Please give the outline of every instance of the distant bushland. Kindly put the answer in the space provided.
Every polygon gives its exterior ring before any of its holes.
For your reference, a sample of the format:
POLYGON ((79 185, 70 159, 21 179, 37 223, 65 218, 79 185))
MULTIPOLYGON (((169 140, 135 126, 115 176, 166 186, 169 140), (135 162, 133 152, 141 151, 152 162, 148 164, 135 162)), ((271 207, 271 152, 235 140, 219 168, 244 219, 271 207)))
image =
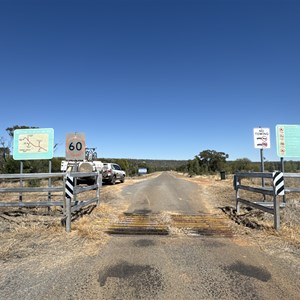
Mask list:
MULTIPOLYGON (((243 158, 234 160, 226 160, 226 153, 209 150, 208 152, 201 152, 203 156, 199 155, 189 160, 169 160, 147 159, 108 158, 98 158, 103 162, 114 162, 120 165, 123 170, 125 170, 128 176, 137 176, 139 168, 146 168, 148 173, 151 173, 161 171, 175 171, 188 174, 191 176, 196 175, 215 174, 221 171, 224 171, 228 174, 232 174, 238 171, 253 171, 257 172, 260 171, 260 162, 253 162, 247 158, 243 158)), ((20 173, 20 161, 14 160, 12 156, 6 153, 5 157, 0 155, 0 173, 5 174, 20 173)), ((40 173, 49 172, 49 164, 48 160, 27 160, 23 162, 23 173, 40 173)), ((300 161, 284 161, 285 172, 300 172, 300 161)), ((266 161, 264 164, 265 172, 271 172, 281 169, 280 161, 266 161)), ((52 164, 52 172, 60 172, 61 161, 65 159, 64 157, 55 157, 51 160, 52 164)))

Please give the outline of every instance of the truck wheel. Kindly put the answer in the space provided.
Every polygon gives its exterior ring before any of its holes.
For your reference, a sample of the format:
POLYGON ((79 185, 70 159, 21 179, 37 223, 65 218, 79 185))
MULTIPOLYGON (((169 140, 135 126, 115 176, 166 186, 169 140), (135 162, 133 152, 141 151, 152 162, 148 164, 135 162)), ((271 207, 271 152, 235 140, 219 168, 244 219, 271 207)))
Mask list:
POLYGON ((122 176, 121 181, 120 179, 121 183, 123 183, 125 182, 125 176, 122 176))

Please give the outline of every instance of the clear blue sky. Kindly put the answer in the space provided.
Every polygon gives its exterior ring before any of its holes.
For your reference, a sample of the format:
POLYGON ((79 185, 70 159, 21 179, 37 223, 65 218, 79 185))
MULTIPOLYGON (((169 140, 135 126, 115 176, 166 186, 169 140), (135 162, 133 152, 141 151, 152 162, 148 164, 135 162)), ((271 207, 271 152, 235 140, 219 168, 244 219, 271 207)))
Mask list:
POLYGON ((85 132, 87 147, 97 147, 98 157, 161 159, 191 159, 202 150, 210 149, 227 153, 230 160, 246 157, 254 161, 260 160, 259 150, 254 149, 253 128, 261 126, 271 128, 271 150, 265 150, 266 160, 277 160, 275 140, 275 124, 300 124, 300 1, 254 0, 82 0, 0 0, 0 98, 1 104, 0 135, 8 138, 5 129, 14 125, 23 125, 54 129, 56 142, 60 144, 54 156, 64 156, 66 134, 72 132, 85 132))

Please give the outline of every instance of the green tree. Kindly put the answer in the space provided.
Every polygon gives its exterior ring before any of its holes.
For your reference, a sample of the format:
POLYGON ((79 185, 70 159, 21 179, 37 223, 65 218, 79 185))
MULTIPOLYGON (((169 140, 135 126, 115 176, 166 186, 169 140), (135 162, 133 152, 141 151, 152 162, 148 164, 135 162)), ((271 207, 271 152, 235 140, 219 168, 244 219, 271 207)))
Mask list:
POLYGON ((205 171, 206 168, 208 172, 213 172, 220 171, 225 167, 226 161, 226 160, 229 156, 230 155, 223 153, 225 152, 218 152, 214 150, 205 150, 201 152, 198 156, 200 160, 201 165, 205 171))
POLYGON ((14 134, 14 131, 17 129, 33 129, 38 128, 40 127, 24 126, 14 125, 14 126, 6 128, 6 130, 10 137, 13 138, 14 134))
POLYGON ((2 173, 6 174, 19 173, 20 173, 20 162, 16 160, 14 160, 11 156, 7 158, 3 166, 2 173))
POLYGON ((196 158, 192 159, 194 160, 189 160, 188 163, 188 174, 191 176, 195 175, 199 175, 201 173, 201 169, 199 164, 199 160, 196 158))
POLYGON ((239 158, 241 159, 236 159, 233 164, 234 171, 249 171, 253 169, 253 166, 251 160, 247 158, 239 158))
POLYGON ((119 159, 117 162, 120 166, 122 170, 124 170, 126 173, 127 175, 129 171, 129 165, 128 160, 124 159, 119 159))

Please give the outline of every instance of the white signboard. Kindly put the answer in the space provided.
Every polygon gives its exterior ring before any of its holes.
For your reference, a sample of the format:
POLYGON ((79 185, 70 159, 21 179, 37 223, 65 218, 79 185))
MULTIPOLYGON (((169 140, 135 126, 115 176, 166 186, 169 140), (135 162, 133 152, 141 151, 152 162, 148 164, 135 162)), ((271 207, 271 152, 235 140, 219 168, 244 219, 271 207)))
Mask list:
POLYGON ((14 132, 14 139, 13 158, 16 160, 22 160, 51 159, 53 158, 54 144, 54 128, 38 128, 36 129, 16 129, 14 132))
POLYGON ((281 157, 300 157, 300 125, 277 125, 276 128, 277 156, 281 157))
POLYGON ((84 160, 85 158, 85 150, 86 146, 85 145, 85 134, 83 133, 68 133, 66 139, 66 159, 69 160, 84 160))
POLYGON ((139 168, 138 170, 138 174, 147 174, 147 168, 139 168))
POLYGON ((263 149, 270 148, 270 129, 268 128, 255 128, 253 129, 254 137, 254 147, 258 149, 263 149))

